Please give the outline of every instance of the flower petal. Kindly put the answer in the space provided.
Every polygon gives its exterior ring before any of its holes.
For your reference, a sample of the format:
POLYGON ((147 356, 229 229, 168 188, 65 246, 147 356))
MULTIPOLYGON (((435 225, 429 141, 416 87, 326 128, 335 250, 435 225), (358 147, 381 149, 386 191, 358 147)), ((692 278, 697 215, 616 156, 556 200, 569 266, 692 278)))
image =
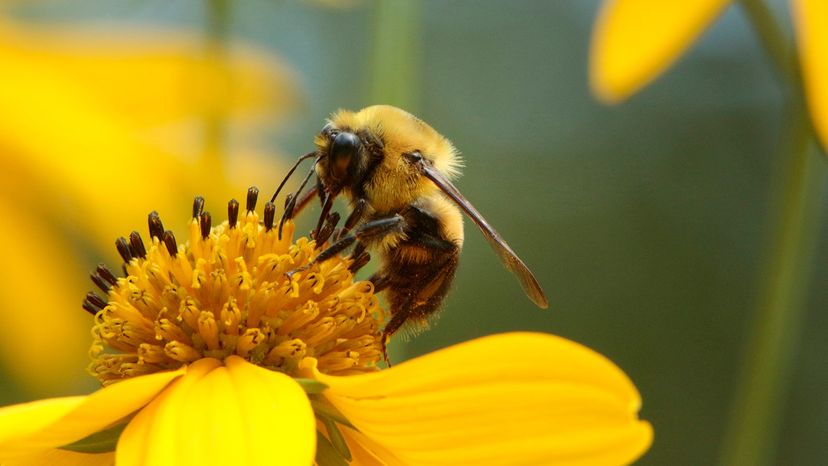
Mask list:
POLYGON ((598 98, 608 103, 614 103, 624 99, 656 77, 673 63, 716 17, 731 0, 697 0, 675 1, 653 0, 605 0, 599 12, 593 31, 590 61, 590 82, 593 91, 598 98))
POLYGON ((823 0, 791 0, 791 4, 795 25, 798 46, 808 104, 817 132, 823 147, 828 149, 828 4, 823 0))
POLYGON ((55 449, 37 451, 25 456, 9 461, 4 461, 2 466, 110 466, 114 465, 114 452, 109 453, 95 454, 79 453, 70 451, 55 449))
POLYGON ((223 367, 218 360, 204 359, 192 364, 192 369, 133 419, 122 435, 117 448, 117 461, 119 466, 165 464, 204 466, 234 464, 253 466, 280 464, 311 464, 315 450, 315 421, 309 401, 301 387, 286 375, 261 368, 236 357, 229 357, 223 367))
MULTIPOLYGON (((377 373, 346 377, 311 374, 330 387, 324 394, 360 431, 369 441, 363 444, 367 450, 391 464, 594 464, 626 464, 641 455, 651 443, 652 433, 650 425, 636 419, 641 400, 638 392, 623 372, 610 361, 585 347, 564 339, 548 335, 517 333, 482 338, 427 355, 377 373)), ((359 441, 359 434, 350 431, 349 438, 359 441)), ((312 360, 306 360, 305 368, 312 369, 312 360)))
POLYGON ((158 373, 126 380, 102 389, 88 396, 58 398, 11 406, 0 409, 0 461, 58 447, 81 439, 106 427, 138 410, 159 393, 169 382, 182 374, 184 370, 158 373))
MULTIPOLYGON (((3 367, 12 372, 32 396, 58 394, 61 387, 68 389, 88 362, 90 315, 81 311, 79 305, 74 309, 67 309, 67 303, 79 303, 81 295, 78 291, 87 286, 84 276, 85 268, 78 267, 79 259, 73 256, 66 246, 66 234, 58 231, 36 211, 21 204, 20 194, 27 188, 21 188, 17 195, 0 196, 0 218, 15 220, 0 231, 0 255, 6 264, 0 271, 0 306, 7 311, 0 313, 0 359, 3 367), (33 323, 32 314, 37 314, 37 322, 33 323)), ((4 164, 0 179, 0 185, 9 186, 10 170, 9 164, 4 164)))

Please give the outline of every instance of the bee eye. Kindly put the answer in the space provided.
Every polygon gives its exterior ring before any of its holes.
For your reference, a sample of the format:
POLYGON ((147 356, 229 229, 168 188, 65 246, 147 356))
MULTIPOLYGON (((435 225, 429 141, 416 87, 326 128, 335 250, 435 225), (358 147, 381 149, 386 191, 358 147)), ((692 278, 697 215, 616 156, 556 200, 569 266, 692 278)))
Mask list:
POLYGON ((338 179, 343 179, 349 167, 351 160, 356 158, 361 143, 359 139, 355 134, 348 132, 343 132, 336 135, 333 139, 330 146, 330 155, 332 175, 338 179))
POLYGON ((423 158, 422 154, 418 151, 414 151, 409 153, 404 154, 404 155, 409 162, 415 163, 419 162, 423 160, 423 158))

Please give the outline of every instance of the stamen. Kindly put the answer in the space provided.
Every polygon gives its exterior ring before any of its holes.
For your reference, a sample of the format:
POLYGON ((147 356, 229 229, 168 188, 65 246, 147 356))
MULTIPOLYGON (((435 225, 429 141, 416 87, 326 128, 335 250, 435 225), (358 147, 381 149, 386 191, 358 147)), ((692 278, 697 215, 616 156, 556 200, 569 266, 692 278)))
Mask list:
POLYGON ((85 310, 89 312, 93 315, 95 315, 106 307, 107 301, 96 294, 92 292, 88 292, 84 300, 82 305, 85 310))
POLYGON ((132 256, 129 245, 128 241, 123 237, 119 237, 116 241, 116 247, 118 252, 123 259, 124 263, 128 263, 132 260, 132 256))
POLYGON ((201 237, 206 240, 209 237, 211 229, 211 216, 209 212, 204 212, 200 214, 200 221, 201 237))
POLYGON ((99 264, 96 269, 97 274, 108 283, 112 286, 114 286, 117 284, 117 280, 113 273, 107 266, 103 264, 99 264))
POLYGON ((95 272, 90 273, 90 277, 94 284, 102 291, 106 293, 113 287, 95 272))
POLYGON ((231 199, 228 204, 228 220, 229 228, 235 228, 237 224, 238 218, 239 208, 239 204, 237 200, 231 199))
POLYGON ((159 242, 162 239, 164 231, 164 227, 159 215, 155 210, 148 215, 148 224, 150 236, 151 239, 158 238, 159 242))
MULTIPOLYGON (((147 216, 152 242, 144 244, 137 232, 115 242, 124 262, 124 278, 118 278, 102 264, 91 274, 92 280, 109 298, 91 293, 83 300, 83 308, 94 317, 91 373, 106 384, 137 375, 175 369, 204 357, 222 359, 234 354, 256 363, 294 376, 303 357, 315 357, 320 371, 333 375, 373 371, 382 357, 382 329, 385 316, 369 282, 354 282, 352 273, 368 261, 367 251, 347 258, 334 251, 323 261, 316 261, 315 243, 304 237, 293 240, 295 224, 287 218, 283 225, 287 240, 279 240, 274 232, 275 204, 266 202, 262 221, 254 209, 239 217, 239 202, 228 202, 228 221, 214 226, 201 197, 194 204, 198 222, 189 222, 188 241, 179 246, 172 231, 163 229, 158 213, 147 216)), ((332 212, 318 235, 323 242, 334 233, 340 216, 332 212)), ((247 207, 255 209, 259 190, 250 188, 247 207)))
POLYGON ((192 213, 192 217, 197 220, 202 214, 205 202, 203 196, 196 196, 194 199, 192 213))
POLYGON ((265 205, 264 212, 264 224, 266 231, 272 230, 274 223, 275 213, 276 209, 273 202, 268 201, 265 205))
POLYGON ((175 237, 172 231, 168 230, 164 232, 163 241, 170 255, 173 256, 177 255, 178 250, 176 242, 175 237))
POLYGON ((133 257, 146 258, 146 250, 144 244, 140 235, 137 231, 133 231, 130 235, 129 239, 130 243, 130 251, 133 257))
POLYGON ((256 207, 259 191, 257 187, 253 186, 248 189, 246 204, 246 208, 247 212, 254 212, 256 207))

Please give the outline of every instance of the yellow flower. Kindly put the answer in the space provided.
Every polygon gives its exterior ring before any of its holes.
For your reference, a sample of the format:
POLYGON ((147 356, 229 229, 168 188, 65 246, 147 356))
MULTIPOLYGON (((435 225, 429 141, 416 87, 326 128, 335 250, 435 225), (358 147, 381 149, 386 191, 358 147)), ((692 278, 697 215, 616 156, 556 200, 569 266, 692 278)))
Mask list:
POLYGON ((381 330, 385 317, 370 282, 353 281, 353 274, 366 261, 340 255, 321 262, 313 261, 323 245, 303 237, 293 242, 293 224, 287 221, 281 239, 273 205, 268 202, 262 219, 254 210, 256 191, 250 192, 244 214, 234 200, 228 206, 228 220, 215 227, 197 198, 186 244, 179 243, 154 213, 149 218, 151 242, 144 242, 136 232, 117 242, 128 276, 118 278, 106 267, 99 267, 93 280, 107 295, 88 294, 85 309, 95 312, 91 371, 105 386, 91 395, 42 400, 0 409, 0 462, 5 466, 28 465, 245 465, 430 465, 485 464, 622 465, 635 461, 649 446, 653 435, 650 425, 636 417, 642 400, 629 378, 609 360, 578 344, 550 335, 520 333, 491 336, 448 348, 381 371, 376 364, 382 359, 381 330))
MULTIPOLYGON (((691 0, 673 1, 651 0, 605 0, 598 15, 593 33, 590 66, 591 88, 599 98, 610 103, 621 101, 641 88, 667 69, 731 2, 731 0, 691 0)), ((791 0, 792 10, 807 100, 813 120, 824 146, 828 146, 828 51, 828 3, 822 0, 791 0)))
POLYGON ((196 34, 180 31, 99 24, 30 26, 0 17, 0 60, 3 64, 0 103, 0 215, 15 227, 0 231, 0 251, 7 263, 15 263, 0 275, 0 306, 27 311, 0 313, 0 361, 29 392, 40 393, 69 388, 66 382, 83 364, 83 320, 62 308, 74 300, 86 269, 77 265, 88 261, 86 254, 102 255, 110 250, 111 239, 144 212, 148 202, 164 214, 184 214, 174 202, 193 197, 203 177, 210 176, 214 195, 227 196, 237 179, 265 183, 268 176, 276 177, 272 162, 258 155, 253 147, 234 147, 233 167, 244 167, 231 180, 222 168, 202 163, 197 131, 205 111, 220 107, 232 130, 249 128, 257 117, 285 107, 290 100, 291 81, 283 66, 270 56, 251 47, 231 46, 225 63, 205 56, 203 40, 196 34), (40 315, 43 325, 33 334, 24 330, 33 311, 40 315), (42 293, 42 281, 52 282, 49 293, 42 293), (105 212, 107 222, 90 221, 105 212), (151 179, 157 189, 143 189, 151 179))

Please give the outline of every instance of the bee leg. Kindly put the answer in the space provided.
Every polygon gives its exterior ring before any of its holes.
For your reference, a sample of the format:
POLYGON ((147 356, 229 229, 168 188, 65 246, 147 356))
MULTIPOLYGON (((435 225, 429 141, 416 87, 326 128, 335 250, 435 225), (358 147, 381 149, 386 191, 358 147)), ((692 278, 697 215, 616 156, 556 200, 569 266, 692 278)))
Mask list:
POLYGON ((387 288, 390 283, 388 275, 380 272, 377 272, 368 279, 374 286, 374 292, 377 293, 382 291, 387 288))
POLYGON ((402 232, 404 224, 404 218, 398 214, 393 216, 377 219, 365 223, 356 228, 353 233, 348 234, 341 238, 319 253, 314 260, 304 266, 287 273, 288 276, 308 269, 314 265, 325 261, 337 255, 358 241, 369 240, 383 237, 389 234, 402 232))
POLYGON ((340 216, 338 212, 333 212, 328 215, 326 220, 319 231, 315 239, 316 243, 316 249, 318 249, 324 245, 328 240, 334 232, 338 223, 340 219, 340 216))
MULTIPOLYGON (((354 204, 352 211, 346 219, 345 223, 341 229, 334 233, 333 238, 334 242, 350 232, 362 218, 365 212, 367 205, 367 201, 364 199, 358 199, 354 204)), ((358 254, 354 254, 356 257, 358 254)))

